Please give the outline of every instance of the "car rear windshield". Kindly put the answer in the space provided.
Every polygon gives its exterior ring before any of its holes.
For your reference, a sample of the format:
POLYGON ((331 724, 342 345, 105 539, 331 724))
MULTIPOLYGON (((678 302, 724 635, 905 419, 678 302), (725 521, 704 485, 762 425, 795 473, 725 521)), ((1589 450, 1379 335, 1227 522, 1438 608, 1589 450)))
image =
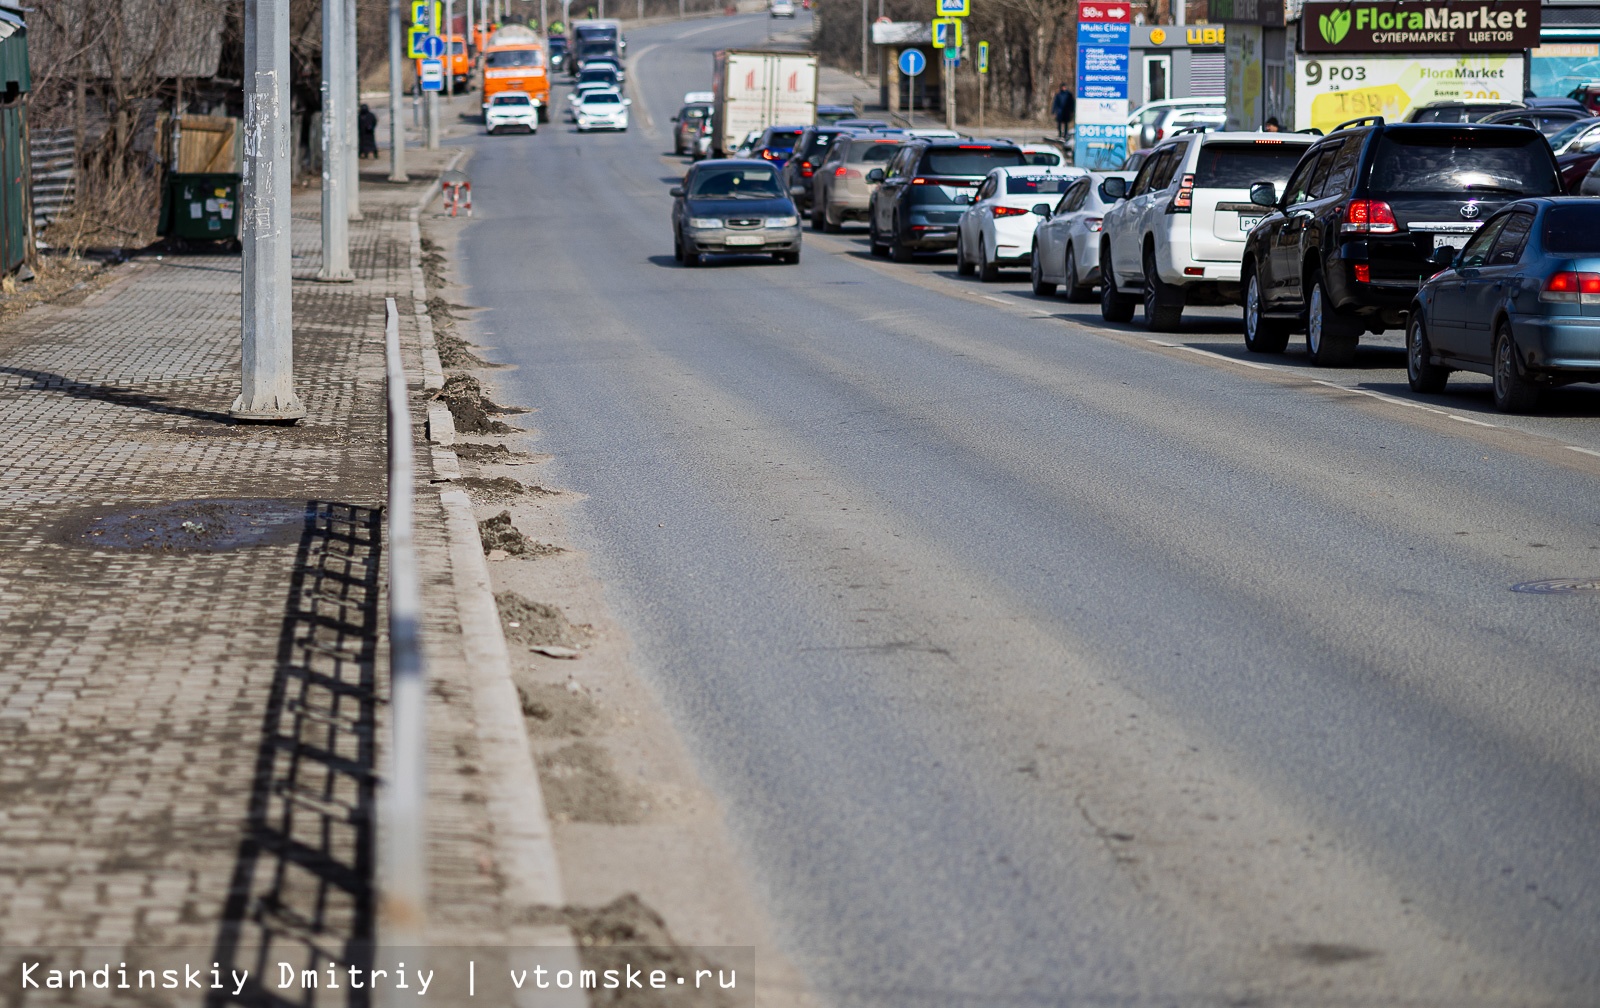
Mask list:
POLYGON ((926 174, 946 176, 983 176, 996 167, 1019 166, 1026 164, 1021 150, 1013 147, 950 146, 946 147, 930 147, 923 156, 921 171, 926 174))
POLYGON ((829 132, 818 132, 812 136, 806 149, 803 153, 807 156, 826 150, 838 134, 829 132))
POLYGON ((1560 194, 1561 188, 1546 141, 1539 134, 1487 127, 1457 130, 1437 128, 1389 131, 1380 138, 1368 185, 1376 192, 1384 194, 1445 194, 1476 193, 1539 196, 1560 194))
POLYGON ((1057 166, 1061 164, 1063 159, 1059 154, 1052 152, 1028 152, 1025 156, 1026 163, 1035 166, 1057 166))
POLYGON ((764 198, 775 198, 782 195, 776 173, 770 167, 740 167, 710 168, 697 173, 688 194, 696 198, 735 198, 749 196, 764 198))
POLYGON ((485 61, 486 66, 490 68, 534 67, 543 66, 543 57, 541 52, 537 50, 501 50, 486 52, 485 61))
POLYGON ((1065 192, 1077 176, 1055 175, 1044 175, 1040 176, 1009 176, 1006 180, 1006 196, 1034 195, 1059 195, 1065 192))
POLYGON ((768 133, 764 146, 770 150, 792 150, 802 131, 781 131, 775 130, 768 133))
POLYGON ((853 143, 847 159, 850 163, 883 163, 891 160, 900 147, 900 143, 893 141, 866 141, 853 143))
POLYGON ((1552 207, 1545 217, 1543 243, 1546 251, 1560 255, 1576 255, 1593 256, 1600 255, 1600 201, 1595 204, 1565 204, 1552 207))
POLYGON ((601 69, 583 71, 578 78, 578 84, 597 82, 615 83, 618 79, 614 71, 601 69))
POLYGON ((587 105, 608 104, 619 104, 621 100, 620 96, 614 93, 604 92, 593 92, 584 96, 583 104, 587 105))
POLYGON ((973 190, 968 188, 949 188, 935 184, 911 185, 908 201, 911 205, 955 205, 964 206, 969 203, 973 190))
POLYGON ((1202 146, 1195 172, 1197 188, 1247 189, 1256 182, 1270 182, 1280 187, 1286 182, 1308 145, 1266 140, 1252 143, 1207 143, 1202 146))
POLYGON ((519 94, 511 95, 503 95, 496 96, 493 100, 493 104, 500 105, 528 105, 531 99, 526 95, 519 94))
POLYGON ((553 36, 548 39, 548 46, 551 52, 565 52, 568 47, 567 41, 564 37, 558 36, 553 36))

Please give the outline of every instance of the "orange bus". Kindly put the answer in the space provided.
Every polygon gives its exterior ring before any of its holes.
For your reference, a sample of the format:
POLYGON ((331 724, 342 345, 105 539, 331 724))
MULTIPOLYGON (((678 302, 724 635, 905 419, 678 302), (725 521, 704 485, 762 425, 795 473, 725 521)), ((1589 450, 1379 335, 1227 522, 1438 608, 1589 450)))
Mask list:
POLYGON ((492 96, 503 91, 520 91, 529 95, 538 110, 540 123, 549 122, 550 83, 544 45, 539 35, 524 25, 508 24, 498 28, 488 39, 483 49, 481 106, 487 112, 492 96))

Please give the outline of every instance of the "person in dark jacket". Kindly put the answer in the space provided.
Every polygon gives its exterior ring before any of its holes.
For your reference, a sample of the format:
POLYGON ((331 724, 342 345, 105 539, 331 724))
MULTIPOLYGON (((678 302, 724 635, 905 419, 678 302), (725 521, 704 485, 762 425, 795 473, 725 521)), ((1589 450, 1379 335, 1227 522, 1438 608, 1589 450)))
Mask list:
POLYGON ((1058 135, 1065 140, 1069 134, 1069 124, 1073 121, 1075 114, 1075 99, 1069 85, 1062 84, 1052 103, 1052 113, 1058 125, 1058 135))
POLYGON ((369 156, 374 158, 378 157, 378 150, 376 138, 376 131, 378 123, 378 118, 370 109, 368 105, 363 103, 360 107, 358 118, 359 157, 363 159, 369 156))

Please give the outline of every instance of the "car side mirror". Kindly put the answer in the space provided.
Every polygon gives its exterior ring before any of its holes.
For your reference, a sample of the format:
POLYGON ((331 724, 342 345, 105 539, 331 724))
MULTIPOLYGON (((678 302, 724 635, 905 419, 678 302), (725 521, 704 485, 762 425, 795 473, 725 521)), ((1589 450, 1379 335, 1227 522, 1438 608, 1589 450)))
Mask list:
POLYGON ((669 191, 669 195, 675 198, 684 197, 685 192, 682 186, 674 186, 669 191))
POLYGON ((633 100, 625 98, 622 103, 625 106, 631 106, 633 100))
POLYGON ((1432 251, 1428 258, 1428 262, 1438 270, 1442 271, 1453 266, 1459 256, 1460 250, 1450 246, 1439 246, 1432 251))
POLYGON ((1266 207, 1274 207, 1277 203, 1277 196, 1275 185, 1269 182, 1256 182, 1249 188, 1249 200, 1254 204, 1266 207))
POLYGON ((866 175, 866 181, 870 183, 879 183, 883 181, 885 177, 883 169, 879 168, 874 168, 866 175))
POLYGON ((679 117, 675 115, 670 118, 669 122, 670 121, 675 123, 679 121, 679 117))
POLYGON ((1040 203, 1034 205, 1031 209, 1032 213, 1048 220, 1052 217, 1053 211, 1049 204, 1045 203, 1040 203))
POLYGON ((1113 176, 1104 180, 1098 188, 1102 200, 1107 203, 1113 203, 1124 198, 1127 193, 1127 179, 1113 176))

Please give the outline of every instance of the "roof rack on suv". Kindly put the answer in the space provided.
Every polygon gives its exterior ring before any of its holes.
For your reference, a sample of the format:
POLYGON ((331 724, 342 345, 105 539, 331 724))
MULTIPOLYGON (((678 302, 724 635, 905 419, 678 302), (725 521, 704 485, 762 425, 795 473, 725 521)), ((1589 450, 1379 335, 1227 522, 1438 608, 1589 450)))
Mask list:
POLYGON ((1385 125, 1385 120, 1383 116, 1379 115, 1360 117, 1339 124, 1332 132, 1336 132, 1348 128, 1357 126, 1370 124, 1380 126, 1385 125))
POLYGON ((1193 133, 1205 133, 1215 131, 1215 126, 1203 124, 1195 124, 1174 129, 1166 135, 1170 137, 1193 133))
POLYGON ((1325 135, 1321 129, 1314 127, 1309 127, 1295 132, 1316 136, 1321 136, 1325 135))

